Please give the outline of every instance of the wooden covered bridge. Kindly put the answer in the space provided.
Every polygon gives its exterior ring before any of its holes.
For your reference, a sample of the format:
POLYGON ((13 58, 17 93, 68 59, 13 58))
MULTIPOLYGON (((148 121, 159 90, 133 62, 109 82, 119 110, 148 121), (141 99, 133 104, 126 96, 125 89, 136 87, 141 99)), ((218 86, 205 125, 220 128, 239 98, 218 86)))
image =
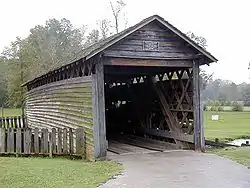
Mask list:
POLYGON ((204 150, 203 125, 200 120, 200 105, 199 66, 216 62, 216 58, 195 43, 179 30, 159 16, 154 15, 129 28, 118 34, 114 35, 91 46, 83 51, 82 58, 38 77, 26 83, 27 88, 26 113, 28 126, 35 127, 55 128, 69 127, 74 128, 83 127, 86 135, 85 152, 88 159, 106 158, 108 145, 113 140, 130 135, 170 143, 178 148, 186 148, 198 150, 204 150))

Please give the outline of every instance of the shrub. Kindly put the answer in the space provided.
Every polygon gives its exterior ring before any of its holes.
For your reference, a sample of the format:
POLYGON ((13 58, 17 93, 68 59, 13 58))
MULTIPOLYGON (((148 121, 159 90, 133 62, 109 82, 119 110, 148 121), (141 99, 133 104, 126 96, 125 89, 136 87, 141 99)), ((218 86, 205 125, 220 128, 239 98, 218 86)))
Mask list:
POLYGON ((236 111, 240 112, 243 111, 243 105, 239 103, 236 101, 232 103, 232 111, 236 111))
POLYGON ((213 105, 210 109, 210 111, 217 111, 217 108, 214 106, 213 105))
POLYGON ((226 101, 225 105, 227 106, 231 106, 231 101, 226 101))
POLYGON ((217 109, 217 111, 224 111, 224 108, 221 106, 220 105, 217 109))
POLYGON ((203 111, 207 111, 208 109, 207 110, 207 105, 205 103, 203 106, 203 111))

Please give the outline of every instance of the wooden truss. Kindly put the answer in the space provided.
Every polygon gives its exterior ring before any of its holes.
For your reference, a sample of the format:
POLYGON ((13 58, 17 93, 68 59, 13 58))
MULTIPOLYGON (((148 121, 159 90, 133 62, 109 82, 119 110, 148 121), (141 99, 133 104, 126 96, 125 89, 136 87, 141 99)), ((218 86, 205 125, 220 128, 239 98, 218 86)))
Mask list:
POLYGON ((124 119, 129 119, 132 114, 125 111, 130 109, 134 111, 134 116, 131 121, 137 119, 138 121, 134 122, 133 129, 141 131, 150 136, 169 139, 173 139, 175 143, 179 144, 180 147, 190 147, 185 143, 193 143, 193 103, 192 80, 192 70, 189 68, 181 68, 166 72, 150 75, 142 75, 138 76, 126 75, 107 75, 105 79, 106 107, 112 109, 116 108, 120 109, 124 108, 123 112, 124 119), (133 103, 126 109, 129 103, 133 103), (120 105, 116 104, 120 103, 120 105))

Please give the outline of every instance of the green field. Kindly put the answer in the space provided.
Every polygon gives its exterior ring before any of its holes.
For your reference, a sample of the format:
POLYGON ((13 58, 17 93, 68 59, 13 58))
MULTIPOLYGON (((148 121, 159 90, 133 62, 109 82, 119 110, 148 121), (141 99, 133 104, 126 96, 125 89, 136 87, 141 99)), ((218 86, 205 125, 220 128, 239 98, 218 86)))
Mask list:
POLYGON ((205 134, 206 139, 210 139, 214 140, 215 138, 219 138, 219 139, 224 141, 239 138, 250 137, 250 112, 216 112, 206 111, 204 114, 205 134), (219 116, 219 120, 215 121, 211 119, 212 114, 218 114, 219 116))
POLYGON ((2 108, 4 109, 0 108, 0 118, 3 117, 5 117, 18 116, 22 114, 22 110, 19 108, 2 108))
POLYGON ((220 156, 229 158, 241 164, 248 166, 250 166, 250 147, 245 147, 235 148, 231 147, 233 148, 214 149, 211 152, 220 156))
POLYGON ((45 158, 22 158, 0 157, 0 175, 0 188, 14 188, 33 187, 40 188, 44 187, 49 188, 61 188, 66 187, 83 188, 95 188, 101 183, 106 181, 113 176, 118 173, 122 171, 122 166, 116 163, 108 161, 92 162, 84 162, 80 160, 73 160, 54 158, 55 159, 45 158))
MULTIPOLYGON (((231 111, 232 110, 232 106, 221 106, 223 109, 223 111, 231 111)), ((243 112, 244 111, 250 112, 250 106, 244 106, 243 108, 243 112)), ((207 109, 210 110, 211 108, 211 106, 207 106, 207 109)))

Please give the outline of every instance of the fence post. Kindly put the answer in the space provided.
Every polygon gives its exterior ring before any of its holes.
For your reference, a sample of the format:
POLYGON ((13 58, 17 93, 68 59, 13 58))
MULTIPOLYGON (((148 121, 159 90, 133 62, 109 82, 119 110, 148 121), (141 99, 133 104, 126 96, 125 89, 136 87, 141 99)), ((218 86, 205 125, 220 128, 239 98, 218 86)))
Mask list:
POLYGON ((25 128, 27 129, 24 129, 24 153, 26 154, 30 154, 31 152, 31 130, 29 128, 25 128))
POLYGON ((50 141, 52 145, 51 146, 52 148, 51 149, 53 150, 51 151, 53 155, 54 154, 56 153, 56 129, 54 128, 52 128, 51 136, 51 140, 50 141))
POLYGON ((16 131, 16 152, 17 154, 21 154, 22 150, 22 129, 21 128, 17 128, 16 131))
POLYGON ((49 157, 52 158, 52 155, 53 151, 51 150, 53 150, 52 146, 53 148, 52 138, 52 134, 53 133, 49 132, 49 157))
POLYGON ((43 133, 42 138, 42 145, 41 143, 42 147, 42 153, 44 154, 48 154, 48 130, 46 129, 42 129, 42 135, 43 133))
POLYGON ((7 128, 7 153, 10 153, 11 149, 11 134, 10 136, 11 129, 9 128, 7 128))
POLYGON ((66 154, 68 153, 68 149, 67 136, 67 130, 65 127, 63 130, 63 153, 66 154))
POLYGON ((57 153, 60 154, 61 154, 62 150, 62 129, 60 128, 58 128, 58 144, 57 153))
POLYGON ((38 136, 39 132, 38 128, 35 128, 34 133, 34 151, 37 155, 39 152, 39 134, 38 136))
POLYGON ((84 153, 85 155, 84 140, 84 130, 83 128, 79 128, 77 129, 76 130, 76 154, 77 154, 83 158, 85 158, 84 153))
POLYGON ((15 146, 14 141, 14 129, 13 128, 9 128, 10 130, 10 145, 9 143, 10 147, 10 153, 14 153, 14 144, 15 146))
POLYGON ((69 130, 69 153, 72 154, 73 154, 73 133, 71 127, 69 130))
POLYGON ((1 143, 2 141, 1 146, 2 146, 1 149, 1 153, 5 153, 6 139, 6 135, 5 128, 1 128, 2 131, 0 137, 1 135, 1 143))

